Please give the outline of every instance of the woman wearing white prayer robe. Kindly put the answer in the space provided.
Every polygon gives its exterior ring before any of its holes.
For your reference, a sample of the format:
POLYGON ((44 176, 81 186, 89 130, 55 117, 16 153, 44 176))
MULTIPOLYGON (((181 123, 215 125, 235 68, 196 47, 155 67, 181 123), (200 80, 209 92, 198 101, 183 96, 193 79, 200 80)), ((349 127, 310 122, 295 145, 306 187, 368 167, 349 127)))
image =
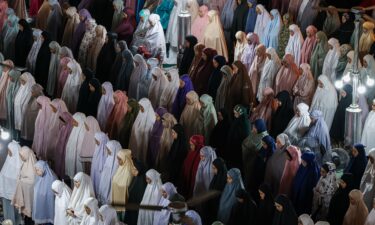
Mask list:
POLYGON ((310 108, 310 112, 317 110, 321 111, 328 128, 330 130, 336 110, 338 103, 337 93, 335 88, 326 75, 320 75, 318 79, 318 86, 314 95, 312 103, 310 108))
POLYGON ((259 4, 256 7, 256 13, 258 14, 256 20, 254 31, 254 33, 258 34, 260 40, 263 41, 265 36, 266 36, 266 28, 268 24, 271 20, 271 16, 270 15, 263 5, 259 4))
POLYGON ((20 224, 21 220, 21 216, 20 215, 13 205, 11 205, 11 201, 14 195, 16 188, 17 180, 21 167, 21 160, 19 154, 21 147, 17 142, 13 141, 8 144, 8 152, 7 157, 3 166, 0 173, 0 196, 2 200, 3 213, 4 219, 9 219, 15 224, 20 224))
POLYGON ((373 201, 375 197, 375 148, 371 149, 368 155, 368 162, 364 173, 361 180, 360 189, 363 194, 363 199, 369 211, 373 208, 373 201))
POLYGON ((88 175, 83 173, 84 172, 80 172, 75 175, 74 179, 74 187, 71 198, 70 197, 68 208, 66 211, 68 216, 68 225, 80 225, 84 216, 86 214, 84 205, 86 200, 91 197, 95 197, 95 196, 91 179, 88 175))
POLYGON ((170 14, 170 16, 168 26, 166 33, 166 42, 170 44, 171 50, 175 51, 176 53, 178 50, 178 29, 179 23, 177 22, 179 18, 178 17, 181 11, 184 7, 183 5, 184 1, 174 1, 174 6, 170 14))
POLYGON ((144 163, 148 162, 147 161, 147 156, 148 146, 150 134, 153 128, 156 118, 154 110, 152 107, 151 103, 148 98, 144 98, 139 101, 140 110, 134 122, 131 133, 129 145, 129 149, 131 149, 134 156, 136 158, 144 163))
MULTIPOLYGON (((141 202, 140 204, 143 205, 153 205, 157 206, 160 201, 162 197, 161 193, 162 183, 160 178, 160 174, 155 170, 151 169, 146 172, 146 176, 147 186, 141 202)), ((154 211, 146 210, 139 210, 137 225, 151 225, 153 224, 155 212, 154 211)))
MULTIPOLYGON (((363 66, 361 70, 360 71, 362 81, 367 81, 368 76, 369 77, 373 79, 374 79, 375 69, 375 61, 373 56, 368 54, 369 55, 365 55, 363 59, 363 66)), ((375 86, 373 86, 367 88, 366 95, 368 104, 371 104, 373 99, 375 98, 375 86)))
POLYGON ((26 110, 28 103, 31 97, 31 89, 34 84, 35 84, 35 80, 33 76, 30 73, 26 72, 21 75, 20 80, 21 85, 20 86, 19 90, 18 90, 14 100, 14 117, 15 129, 20 131, 21 130, 21 126, 24 119, 25 110, 26 110))
POLYGON ((55 180, 52 184, 52 189, 55 194, 55 212, 54 225, 65 225, 68 223, 66 210, 67 210, 69 203, 70 197, 71 199, 72 190, 64 183, 59 180, 55 180))
POLYGON ((163 91, 161 95, 160 100, 159 106, 165 108, 170 112, 172 111, 172 107, 177 94, 179 88, 180 82, 178 71, 177 69, 171 69, 166 72, 166 76, 168 81, 168 83, 163 91))
POLYGON ((86 116, 82 113, 78 112, 73 115, 74 120, 78 123, 74 126, 70 134, 68 141, 66 145, 65 159, 61 159, 66 161, 65 162, 65 174, 72 178, 77 172, 81 172, 83 171, 82 164, 78 159, 82 144, 84 139, 85 134, 84 136, 86 130, 85 125, 86 116))
POLYGON ((159 105, 162 93, 167 86, 168 85, 168 81, 166 76, 164 75, 164 71, 160 68, 158 66, 151 70, 152 78, 149 89, 149 94, 148 96, 151 103, 154 108, 155 109, 159 107, 159 105))
POLYGON ((119 225, 117 218, 117 215, 116 210, 112 207, 108 205, 104 205, 99 208, 99 216, 100 222, 99 220, 99 225, 119 225))
POLYGON ((367 151, 368 150, 374 148, 375 148, 375 135, 374 137, 375 131, 375 100, 374 98, 372 105, 372 109, 368 115, 363 129, 361 143, 366 146, 367 151))
POLYGON ((340 44, 338 40, 334 38, 330 38, 328 41, 329 50, 324 60, 322 72, 322 74, 325 74, 330 80, 333 84, 336 80, 336 72, 335 72, 338 61, 340 57, 340 44))
MULTIPOLYGON (((177 193, 178 195, 176 188, 172 183, 168 182, 164 184, 163 183, 161 190, 162 198, 160 199, 159 206, 167 207, 171 202, 171 200, 177 193)), ((171 211, 167 209, 164 209, 155 213, 154 218, 153 225, 164 225, 169 224, 169 222, 171 211)))
POLYGON ((166 42, 164 32, 162 26, 160 22, 160 16, 156 14, 151 14, 148 19, 150 26, 145 36, 145 39, 148 44, 149 48, 150 46, 150 51, 153 57, 160 56, 160 58, 162 62, 166 54, 166 42))
POLYGON ((68 63, 67 66, 70 72, 67 79, 62 92, 62 96, 61 99, 65 102, 69 112, 74 113, 76 112, 76 110, 79 94, 80 86, 82 82, 82 71, 80 66, 77 62, 73 60, 68 63))
POLYGON ((99 213, 98 202, 95 198, 91 197, 88 197, 84 202, 85 213, 82 221, 80 225, 97 225, 99 222, 99 213))
POLYGON ((297 25, 293 24, 289 26, 290 35, 288 43, 285 49, 285 54, 290 54, 294 57, 296 65, 299 66, 300 64, 301 54, 301 50, 304 40, 304 39, 301 32, 299 27, 297 25))
POLYGON ((259 102, 261 102, 263 98, 263 91, 268 87, 272 88, 274 84, 274 80, 276 75, 278 71, 281 66, 281 61, 275 49, 271 48, 267 48, 266 52, 267 58, 261 74, 260 80, 257 93, 257 98, 259 102))
POLYGON ((283 133, 287 134, 290 139, 292 143, 296 143, 300 138, 304 136, 305 133, 309 128, 311 121, 310 115, 308 109, 309 111, 309 107, 306 103, 301 103, 297 105, 296 113, 292 120, 289 123, 287 127, 283 133))
POLYGON ((242 57, 242 55, 244 51, 247 44, 246 33, 242 31, 237 31, 236 35, 235 33, 236 41, 234 52, 234 61, 240 61, 242 57))

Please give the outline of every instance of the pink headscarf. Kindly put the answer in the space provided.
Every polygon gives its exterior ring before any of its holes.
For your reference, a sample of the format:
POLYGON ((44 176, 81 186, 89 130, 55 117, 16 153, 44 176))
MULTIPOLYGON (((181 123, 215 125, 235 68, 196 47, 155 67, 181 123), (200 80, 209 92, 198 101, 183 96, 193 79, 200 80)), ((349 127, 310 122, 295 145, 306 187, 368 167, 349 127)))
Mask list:
POLYGON ((8 8, 8 4, 7 1, 0 1, 0 32, 2 32, 2 27, 3 29, 4 22, 7 18, 7 14, 6 12, 8 8))
POLYGON ((292 90, 299 76, 299 71, 297 66, 294 61, 294 57, 290 54, 286 54, 283 59, 282 64, 282 66, 276 76, 275 81, 274 87, 275 95, 276 95, 280 92, 285 90, 289 92, 289 94, 292 94, 292 90))
POLYGON ((95 139, 95 133, 99 132, 100 128, 98 122, 94 117, 90 116, 88 116, 84 122, 86 131, 83 141, 80 154, 81 162, 84 162, 91 161, 92 158, 95 150, 95 144, 96 146, 95 139))
POLYGON ((65 57, 60 60, 60 65, 61 71, 58 80, 56 95, 57 98, 59 98, 61 97, 64 86, 69 74, 69 71, 67 67, 68 63, 72 60, 70 58, 66 57, 65 57))
MULTIPOLYGON (((58 139, 55 137, 59 137, 60 127, 61 122, 59 118, 59 117, 63 112, 67 112, 68 110, 66 105, 65 102, 60 99, 56 98, 58 99, 54 99, 50 104, 50 107, 52 111, 51 115, 48 121, 48 136, 47 141, 48 139, 47 153, 53 153, 56 147, 58 139)), ((53 156, 51 154, 47 155, 48 160, 53 160, 53 156)))
POLYGON ((127 110, 127 106, 128 98, 125 93, 119 90, 117 90, 114 94, 115 105, 111 113, 108 118, 106 129, 107 133, 110 138, 117 137, 118 127, 120 123, 126 114, 127 110))
POLYGON ((32 148, 36 153, 37 157, 42 160, 46 160, 47 159, 48 133, 49 127, 48 120, 52 115, 52 109, 50 106, 50 102, 51 102, 49 98, 45 96, 40 96, 37 98, 37 102, 41 107, 41 108, 38 113, 35 123, 35 128, 34 139, 32 148))
POLYGON ((288 159, 285 164, 283 174, 280 183, 279 194, 285 194, 289 196, 290 196, 290 192, 293 180, 301 163, 301 153, 298 148, 292 145, 291 145, 287 147, 286 152, 287 150, 288 159))
POLYGON ((209 22, 208 12, 209 10, 207 6, 205 5, 203 5, 199 7, 199 14, 201 14, 202 12, 203 16, 198 15, 197 18, 193 21, 192 26, 191 32, 198 40, 198 42, 202 42, 203 41, 203 37, 204 31, 209 22))
POLYGON ((316 44, 316 35, 317 31, 318 31, 316 27, 312 25, 311 25, 306 28, 306 33, 310 33, 311 35, 310 37, 306 37, 306 39, 305 39, 301 49, 301 55, 300 64, 305 63, 309 64, 310 62, 312 52, 316 44))

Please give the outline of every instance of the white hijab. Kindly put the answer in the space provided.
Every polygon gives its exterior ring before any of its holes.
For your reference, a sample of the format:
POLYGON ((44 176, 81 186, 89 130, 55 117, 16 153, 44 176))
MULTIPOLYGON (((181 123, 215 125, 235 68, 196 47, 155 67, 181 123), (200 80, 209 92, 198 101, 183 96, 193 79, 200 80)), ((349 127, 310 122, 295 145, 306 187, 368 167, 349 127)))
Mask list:
MULTIPOLYGON (((362 134, 362 138, 361 143, 368 147, 365 149, 371 149, 374 148, 375 148, 375 140, 374 136, 375 132, 375 112, 373 109, 368 115, 368 116, 364 125, 364 126, 362 134)), ((375 104, 375 100, 374 99, 373 104, 375 104)), ((367 151, 368 154, 368 150, 367 151)))
MULTIPOLYGON (((166 194, 166 196, 162 196, 161 200, 160 198, 159 206, 167 207, 170 203, 171 202, 170 200, 173 196, 177 194, 177 192, 176 188, 172 183, 168 182, 164 184, 163 183, 161 190, 162 192, 163 190, 166 194)), ((156 212, 154 218, 153 225, 164 225, 169 224, 169 220, 171 212, 171 211, 167 209, 163 209, 163 210, 156 212)))
POLYGON ((301 32, 299 27, 297 25, 293 24, 289 26, 289 31, 293 31, 294 32, 293 36, 290 35, 288 43, 285 49, 285 54, 289 54, 293 55, 296 65, 298 66, 300 65, 301 51, 302 46, 304 41, 304 39, 301 32))
POLYGON ((168 71, 167 72, 167 84, 161 95, 160 100, 159 106, 166 108, 169 112, 171 112, 173 104, 179 88, 179 77, 178 70, 176 69, 172 69, 168 71))
POLYGON ((63 89, 62 94, 62 100, 66 103, 68 110, 72 113, 76 112, 76 108, 78 100, 80 86, 82 82, 81 76, 82 72, 80 65, 75 61, 73 60, 68 63, 67 66, 72 72, 69 74, 63 89))
MULTIPOLYGON (((348 60, 350 59, 350 63, 349 60, 348 62, 345 69, 343 73, 343 77, 345 75, 352 70, 354 61, 354 51, 352 50, 348 52, 347 55, 348 60)), ((358 60, 358 68, 360 71, 362 67, 359 57, 358 60)))
POLYGON ((117 141, 115 140, 111 140, 106 144, 107 154, 108 154, 101 174, 99 185, 99 192, 97 193, 99 202, 102 204, 109 204, 111 201, 112 179, 112 178, 117 170, 119 165, 118 166, 117 154, 122 148, 121 144, 117 141))
POLYGON ((294 144, 295 142, 293 141, 298 141, 305 133, 309 128, 311 121, 310 115, 308 109, 309 111, 309 107, 306 103, 301 103, 297 105, 297 109, 299 112, 299 116, 295 115, 288 125, 284 132, 284 133, 288 135, 288 136, 294 144))
POLYGON ((111 83, 109 82, 105 82, 102 84, 102 88, 105 92, 101 97, 100 101, 99 101, 97 117, 98 122, 101 129, 104 130, 107 122, 107 120, 110 114, 111 113, 115 103, 114 101, 113 94, 113 87, 111 83))
POLYGON ((179 19, 179 15, 181 11, 184 7, 183 6, 184 1, 174 1, 174 6, 170 14, 170 16, 167 30, 166 35, 166 39, 167 43, 170 43, 170 46, 174 48, 177 48, 178 46, 178 29, 179 23, 177 22, 179 19))
POLYGON ((162 26, 160 22, 160 16, 156 14, 151 14, 148 19, 149 23, 150 23, 150 27, 146 34, 145 38, 151 48, 151 52, 153 56, 155 56, 160 52, 163 59, 166 53, 166 43, 164 33, 162 26))
POLYGON ((72 219, 74 221, 76 220, 81 221, 84 216, 86 213, 84 207, 86 199, 90 198, 91 197, 95 197, 95 196, 91 179, 88 175, 82 172, 80 172, 76 174, 74 178, 74 182, 78 182, 80 184, 78 188, 75 185, 69 202, 68 209, 69 209, 73 210, 76 217, 76 218, 69 217, 68 219, 71 225, 72 224, 76 224, 75 222, 71 223, 72 219))
POLYGON ((139 101, 141 108, 137 116, 133 125, 130 138, 129 149, 131 149, 133 154, 136 158, 144 163, 147 161, 147 157, 148 145, 150 134, 153 128, 156 118, 154 110, 152 107, 151 102, 146 98, 144 98, 139 101))
POLYGON ((154 108, 155 109, 159 107, 159 105, 162 93, 166 88, 169 82, 164 74, 164 72, 161 68, 157 67, 154 67, 151 72, 152 76, 151 83, 149 88, 149 92, 148 96, 151 103, 154 108))
POLYGON ((21 75, 20 80, 24 80, 25 84, 20 84, 20 88, 19 88, 14 100, 14 115, 15 129, 17 130, 21 130, 21 126, 24 119, 24 115, 29 101, 31 97, 31 89, 34 84, 35 84, 35 80, 33 76, 30 73, 26 72, 21 75))
POLYGON ((76 126, 74 126, 71 132, 66 146, 65 161, 65 172, 69 177, 73 177, 77 172, 79 172, 83 171, 82 165, 80 161, 79 160, 79 156, 86 131, 85 124, 86 116, 82 113, 78 112, 73 115, 73 119, 79 124, 76 126))
POLYGON ((90 210, 90 214, 87 214, 87 212, 85 212, 81 225, 97 225, 99 222, 99 213, 98 202, 95 198, 91 197, 88 197, 84 202, 84 206, 88 207, 90 210))
POLYGON ((375 208, 373 208, 370 212, 368 216, 364 225, 371 225, 375 224, 375 208))
POLYGON ((328 41, 328 44, 333 48, 329 50, 324 60, 322 74, 325 74, 330 79, 332 83, 336 81, 336 75, 335 70, 338 63, 338 61, 340 57, 340 44, 338 40, 334 38, 330 38, 328 41))
POLYGON ((371 149, 368 155, 369 159, 364 173, 361 180, 360 189, 363 194, 363 200, 370 211, 373 207, 373 201, 375 197, 375 186, 374 188, 375 182, 375 161, 373 164, 370 159, 370 156, 372 160, 375 160, 375 148, 371 149))
POLYGON ((103 219, 103 221, 101 220, 99 221, 99 225, 116 225, 120 224, 118 223, 116 210, 112 207, 108 205, 102 205, 99 210, 99 214, 101 215, 101 219, 103 219))
POLYGON ((274 83, 274 79, 278 71, 281 66, 281 61, 275 49, 271 48, 267 48, 266 52, 267 54, 268 55, 261 74, 258 90, 257 97, 259 102, 260 101, 261 102, 263 98, 263 93, 264 89, 268 87, 272 88, 274 83))
MULTIPOLYGON (((162 183, 160 178, 160 174, 155 170, 154 169, 150 169, 150 170, 146 172, 146 177, 150 179, 151 181, 147 186, 142 200, 140 204, 143 205, 158 205, 162 196, 161 193, 162 183)), ((144 210, 139 210, 138 220, 137 225, 149 225, 153 224, 154 216, 155 212, 154 211, 144 210)))
POLYGON ((3 166, 0 173, 0 197, 4 198, 8 200, 12 200, 13 197, 16 189, 17 179, 19 175, 20 170, 22 163, 19 154, 21 147, 16 141, 13 141, 8 144, 8 152, 7 157, 3 166))
POLYGON ((270 14, 268 12, 263 5, 257 3, 256 10, 259 11, 259 12, 257 16, 254 31, 254 33, 258 34, 259 40, 263 40, 265 35, 267 25, 271 20, 270 14))
POLYGON ((68 221, 67 219, 67 215, 66 210, 68 209, 69 201, 71 197, 72 191, 67 185, 59 180, 55 180, 52 184, 52 190, 54 191, 55 195, 55 212, 54 225, 66 225, 68 221))
POLYGON ((313 110, 318 110, 322 112, 324 119, 328 127, 328 129, 330 129, 332 124, 335 113, 338 103, 337 93, 335 88, 326 75, 321 75, 318 77, 318 81, 319 81, 323 84, 323 88, 319 87, 319 84, 314 95, 312 103, 310 108, 310 112, 315 111, 313 110))

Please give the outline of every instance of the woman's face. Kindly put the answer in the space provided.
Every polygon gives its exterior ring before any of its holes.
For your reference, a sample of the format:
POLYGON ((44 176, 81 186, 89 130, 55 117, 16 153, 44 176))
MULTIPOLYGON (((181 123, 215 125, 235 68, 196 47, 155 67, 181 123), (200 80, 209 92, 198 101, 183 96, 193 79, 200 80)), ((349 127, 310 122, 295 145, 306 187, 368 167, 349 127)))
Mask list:
POLYGON ((23 79, 20 79, 21 85, 25 85, 26 83, 27 82, 23 79))
MULTIPOLYGON (((199 9, 198 13, 200 17, 203 17, 204 15, 204 10, 200 8, 199 9)), ((240 1, 241 0, 239 0, 239 1, 240 1)))
POLYGON ((375 103, 373 103, 372 106, 372 111, 374 111, 375 113, 375 103))
POLYGON ((237 66, 233 64, 232 66, 233 70, 233 74, 237 74, 238 72, 238 67, 237 66))
POLYGON ((347 94, 344 90, 340 90, 340 93, 341 97, 346 97, 347 95, 347 94))
POLYGON ((78 181, 74 181, 74 184, 75 188, 79 188, 80 186, 80 182, 78 181))
POLYGON ((330 44, 328 44, 329 49, 332 50, 333 48, 334 47, 330 44))
POLYGON ((282 212, 283 210, 283 206, 281 204, 277 203, 275 203, 275 207, 277 211, 282 212))
POLYGON ((112 151, 107 147, 106 148, 108 156, 112 155, 112 151))
POLYGON ((95 87, 93 85, 89 84, 89 89, 91 92, 95 92, 95 87))
POLYGON ((148 177, 146 175, 146 182, 149 184, 153 183, 152 182, 152 180, 148 177))
POLYGON ((104 89, 102 86, 102 95, 105 95, 106 93, 105 87, 104 89))
POLYGON ((325 178, 327 175, 327 171, 326 171, 322 168, 321 167, 320 172, 321 177, 325 178))
POLYGON ((252 8, 253 4, 249 2, 248 3, 248 7, 251 8, 252 8))
POLYGON ((349 57, 347 57, 347 59, 348 63, 352 63, 352 59, 349 57))
POLYGON ((239 118, 240 117, 240 113, 234 110, 234 112, 233 110, 234 116, 235 118, 239 118))
POLYGON ((268 146, 263 140, 262 142, 262 146, 265 150, 266 148, 267 150, 268 146))
POLYGON ((155 113, 156 119, 156 121, 160 121, 161 118, 160 118, 159 114, 155 113))
POLYGON ((191 151, 195 151, 195 147, 194 143, 190 141, 189 145, 190 143, 190 149, 191 151))
POLYGON ((301 163, 303 167, 307 167, 307 162, 306 161, 302 159, 301 162, 301 163))
POLYGON ((13 155, 11 150, 8 148, 8 156, 11 157, 13 156, 11 155, 13 155))
POLYGON ((105 222, 104 221, 103 215, 99 213, 99 218, 101 222, 105 222))
POLYGON ((299 117, 301 116, 301 113, 299 109, 297 107, 296 112, 296 116, 299 117))
POLYGON ((91 209, 85 205, 84 204, 85 211, 87 215, 90 215, 91 213, 91 209))
POLYGON ((98 147, 100 144, 100 143, 95 137, 95 143, 98 147))
POLYGON ((167 192, 163 189, 162 188, 161 193, 163 198, 167 199, 168 197, 168 196, 167 192))
POLYGON ((227 183, 230 184, 233 182, 233 178, 231 176, 227 175, 227 183))
POLYGON ((266 199, 265 198, 265 193, 260 190, 258 190, 261 201, 262 200, 266 199))
POLYGON ((207 55, 204 53, 202 53, 202 57, 204 61, 207 61, 207 55))
POLYGON ((322 81, 318 80, 318 85, 320 88, 324 88, 324 83, 323 85, 322 81))
POLYGON ((172 129, 172 136, 173 140, 177 140, 178 136, 177 132, 176 131, 172 129))
POLYGON ((290 31, 290 36, 293 36, 294 35, 294 31, 290 30, 289 33, 290 31))
POLYGON ((212 170, 215 176, 216 175, 218 174, 218 170, 214 164, 212 164, 212 170))
POLYGON ((366 60, 364 58, 363 63, 363 67, 366 68, 368 67, 368 64, 366 60))
POLYGON ((132 170, 133 177, 134 176, 138 176, 139 170, 138 172, 137 168, 133 167, 132 170))
POLYGON ((41 169, 36 167, 35 170, 36 174, 41 177, 42 175, 43 177, 44 171, 41 169))
POLYGON ((53 48, 50 48, 50 52, 53 54, 57 53, 55 52, 57 51, 53 48))
POLYGON ((200 154, 200 159, 201 161, 205 161, 205 156, 202 154, 200 154))
POLYGON ((213 64, 214 68, 218 68, 219 64, 216 60, 213 60, 213 64))
POLYGON ((353 157, 357 157, 359 153, 357 149, 354 147, 353 147, 351 151, 351 152, 353 156, 353 157))
POLYGON ((144 107, 141 105, 139 105, 140 110, 143 114, 145 112, 144 107))
POLYGON ((353 198, 349 196, 350 202, 351 205, 355 205, 356 203, 355 199, 353 199, 353 198))
POLYGON ((23 31, 24 29, 24 27, 20 24, 18 24, 19 30, 23 31))
POLYGON ((117 155, 117 160, 119 165, 122 166, 124 165, 124 163, 122 159, 118 156, 117 155))
POLYGON ((183 88, 185 86, 185 82, 181 79, 179 81, 179 88, 183 88))
POLYGON ((283 146, 283 144, 282 144, 280 139, 278 138, 276 138, 276 145, 277 149, 281 149, 283 146))

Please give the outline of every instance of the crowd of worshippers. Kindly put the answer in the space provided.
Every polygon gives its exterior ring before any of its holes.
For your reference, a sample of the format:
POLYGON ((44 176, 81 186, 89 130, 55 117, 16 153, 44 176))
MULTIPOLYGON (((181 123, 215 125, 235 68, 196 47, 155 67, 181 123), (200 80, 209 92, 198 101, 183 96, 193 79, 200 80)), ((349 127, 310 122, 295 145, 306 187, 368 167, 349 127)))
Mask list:
POLYGON ((339 90, 333 84, 352 70, 354 64, 358 65, 361 83, 375 77, 375 37, 373 20, 359 22, 359 61, 354 63, 354 14, 340 13, 334 6, 374 5, 371 0, 351 5, 350 1, 286 0, 259 1, 249 0, 187 0, 186 9, 191 13, 191 34, 185 37, 182 54, 177 67, 166 63, 176 59, 176 53, 180 52, 178 40, 178 13, 185 8, 183 1, 163 0, 113 1, 85 0, 80 1, 30 0, 0 1, 0 124, 11 133, 12 141, 0 151, 8 151, 0 173, 0 194, 5 224, 106 225, 166 225, 172 222, 171 211, 165 208, 159 211, 126 209, 127 204, 167 206, 172 202, 196 199, 214 192, 218 194, 189 208, 185 215, 195 225, 208 224, 303 225, 375 225, 375 87, 369 87, 366 93, 355 96, 362 111, 363 132, 361 142, 345 145, 345 110, 353 101, 353 87, 349 81, 339 90))

